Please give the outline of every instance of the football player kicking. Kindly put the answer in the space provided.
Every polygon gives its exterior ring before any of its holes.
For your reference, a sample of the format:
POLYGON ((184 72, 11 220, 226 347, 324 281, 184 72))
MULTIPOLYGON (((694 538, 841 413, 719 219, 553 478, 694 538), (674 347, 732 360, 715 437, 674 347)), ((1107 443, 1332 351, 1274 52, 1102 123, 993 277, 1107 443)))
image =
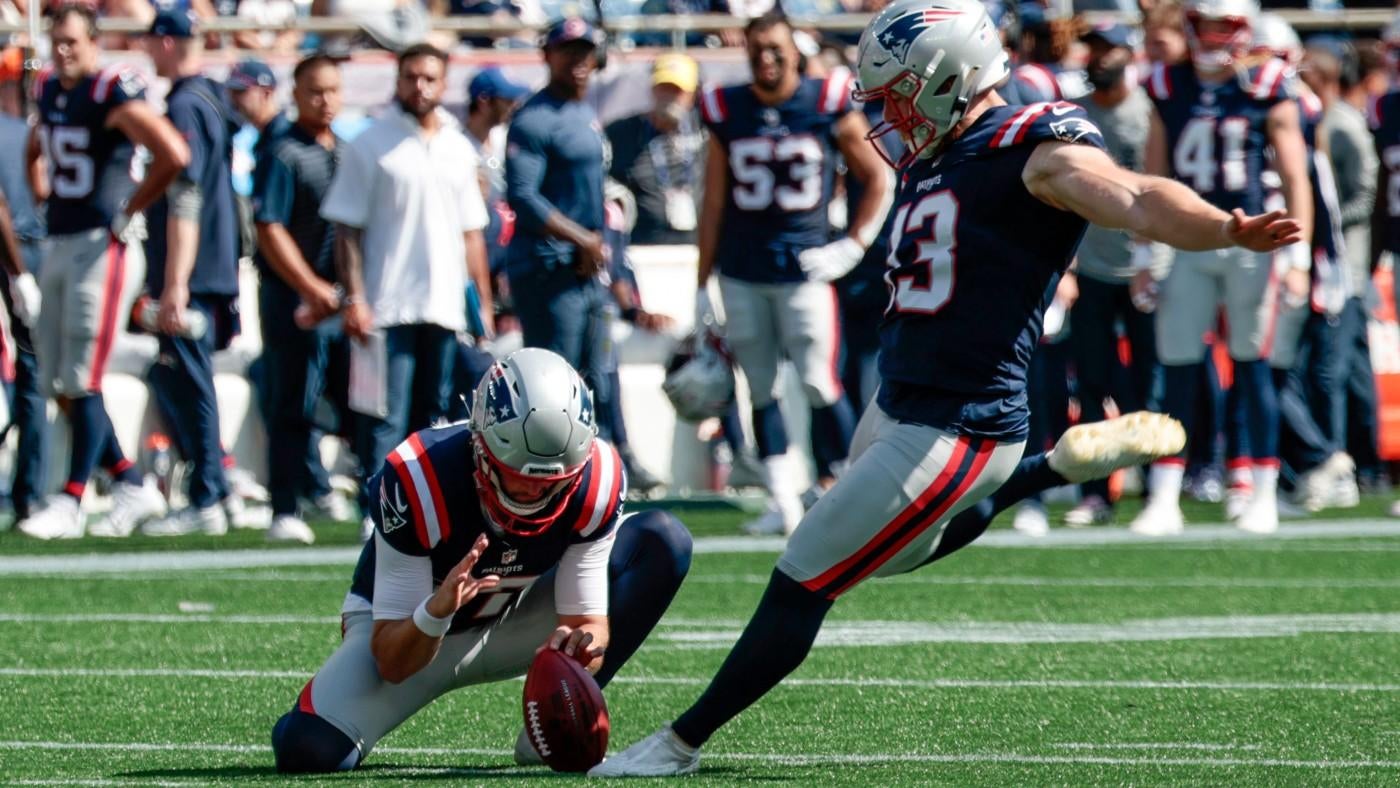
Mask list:
POLYGON ((1008 106, 992 88, 1007 75, 1007 59, 983 6, 975 0, 897 0, 879 13, 863 34, 859 47, 860 99, 883 99, 885 120, 870 135, 898 132, 905 144, 891 237, 891 303, 881 330, 881 392, 856 429, 850 468, 805 517, 792 537, 748 626, 702 697, 671 724, 591 770, 593 776, 675 775, 697 769, 700 747, 725 723, 764 695, 804 660, 834 599, 867 578, 909 572, 975 539, 997 509, 1035 490, 1093 478, 1173 452, 1185 442, 1179 423, 1146 413, 1070 429, 1052 452, 1021 459, 1028 412, 1025 390, 1026 366, 1041 330, 1042 313, 1058 279, 1072 258, 1088 221, 1194 251, 1238 245, 1265 252, 1299 240, 1299 225, 1277 213, 1253 217, 1212 207, 1183 184, 1122 169, 1104 152, 1101 134, 1075 105, 1056 103, 1008 106))
MULTIPOLYGON (((278 770, 285 772, 324 772, 356 768, 383 736, 438 697, 453 689, 522 675, 542 645, 581 658, 604 687, 659 620, 689 569, 691 540, 683 524, 658 510, 621 518, 626 478, 615 448, 596 437, 592 398, 576 372, 561 357, 542 349, 524 349, 494 364, 479 384, 469 422, 417 432, 397 447, 370 484, 378 499, 373 539, 365 545, 342 609, 343 642, 301 692, 293 708, 274 725, 271 738, 278 770)), ((518 764, 542 763, 522 729, 514 750, 518 764)))

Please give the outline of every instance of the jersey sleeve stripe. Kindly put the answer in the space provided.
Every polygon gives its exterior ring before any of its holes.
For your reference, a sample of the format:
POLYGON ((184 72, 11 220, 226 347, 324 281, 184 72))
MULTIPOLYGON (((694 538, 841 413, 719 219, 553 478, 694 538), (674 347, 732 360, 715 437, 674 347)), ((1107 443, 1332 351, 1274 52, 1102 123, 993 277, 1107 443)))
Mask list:
POLYGON ((1051 96, 1057 99, 1061 97, 1057 81, 1049 70, 1037 64, 1024 64, 1018 71, 1018 75, 1026 82, 1030 84, 1043 95, 1051 96))
POLYGON ((430 532, 434 527, 439 531, 433 544, 449 538, 451 530, 450 519, 447 513, 445 498, 430 457, 421 442, 419 435, 415 434, 409 437, 409 442, 413 444, 418 456, 418 466, 422 473, 431 502, 434 516, 429 522, 430 532))
POLYGON ((32 88, 32 92, 33 98, 37 101, 42 97, 45 87, 53 73, 53 67, 50 65, 45 65, 38 73, 35 78, 32 88))
POLYGON ((106 100, 110 92, 112 85, 120 74, 120 67, 116 65, 102 69, 94 83, 92 89, 92 98, 96 101, 100 103, 106 100))
POLYGON ((1045 102, 1039 102, 1028 106, 1008 119, 998 130, 990 143, 990 147, 1009 147, 1022 139, 1026 130, 1030 128, 1032 121, 1049 110, 1052 104, 1045 102))
POLYGON ((1154 65, 1149 81, 1149 91, 1152 97, 1160 100, 1170 98, 1170 83, 1165 64, 1158 63, 1154 65))
POLYGON ((725 119, 725 106, 722 94, 722 88, 712 87, 705 90, 702 96, 702 113, 706 122, 713 124, 722 123, 725 119))
POLYGON ((1013 114, 1000 126, 990 142, 989 146, 994 148, 1002 146, 1002 141, 1017 123, 1022 118, 1030 111, 1040 104, 1033 104, 1013 114))
POLYGON ((845 68, 837 68, 824 80, 819 103, 819 108, 821 112, 829 114, 839 112, 848 101, 850 94, 851 72, 845 68))
POLYGON ((590 517, 579 531, 580 536, 588 537, 605 521, 607 513, 613 509, 619 491, 620 479, 619 464, 615 450, 608 444, 599 441, 595 443, 596 458, 598 462, 596 481, 590 492, 592 507, 585 506, 584 511, 590 517))
POLYGON ((585 482, 587 486, 575 520, 572 525, 573 531, 581 531, 586 525, 596 502, 600 485, 599 480, 603 469, 599 448, 603 442, 595 439, 586 470, 587 478, 585 482))
POLYGON ((428 536, 427 523, 428 512, 423 508, 423 499, 419 494, 419 480, 414 479, 414 468, 417 464, 413 454, 413 445, 408 441, 404 441, 389 453, 389 463, 399 475, 399 483, 409 491, 409 508, 413 510, 413 528, 419 536, 419 542, 427 550, 433 549, 433 543, 428 536))
POLYGON ((1284 75, 1284 64, 1277 59, 1266 62, 1260 71, 1254 93, 1254 97, 1261 100, 1269 98, 1276 90, 1284 75))

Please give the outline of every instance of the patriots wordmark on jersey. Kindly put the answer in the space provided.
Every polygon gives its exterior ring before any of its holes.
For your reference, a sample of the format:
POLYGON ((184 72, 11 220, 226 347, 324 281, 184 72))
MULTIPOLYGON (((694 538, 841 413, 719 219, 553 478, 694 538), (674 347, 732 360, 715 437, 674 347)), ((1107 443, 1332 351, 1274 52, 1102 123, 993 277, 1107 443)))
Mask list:
POLYGON ((832 195, 837 155, 836 124, 853 109, 851 94, 853 77, 847 69, 839 69, 826 79, 804 79, 792 97, 774 107, 762 103, 749 85, 705 89, 700 98, 701 119, 728 155, 729 179, 716 257, 721 274, 736 279, 760 283, 799 282, 806 278, 796 259, 800 251, 826 244, 831 239, 827 207, 832 195))
MULTIPOLYGON (((472 480, 475 467, 471 429, 464 423, 416 432, 392 451, 381 471, 369 481, 378 503, 370 513, 386 547, 411 556, 429 556, 435 584, 442 581, 471 549, 479 535, 486 534, 491 542, 473 570, 474 576, 500 575, 500 586, 478 596, 456 613, 451 632, 488 623, 507 611, 521 593, 558 562, 570 545, 610 538, 618 523, 626 490, 625 474, 616 450, 602 439, 595 439, 590 457, 551 528, 534 537, 515 536, 495 528, 485 513, 472 480)), ((354 574, 350 594, 366 603, 373 601, 376 541, 367 542, 354 574)))
POLYGON ((47 205, 47 220, 50 233, 58 236, 108 226, 134 189, 137 177, 133 143, 120 131, 107 125, 109 113, 129 101, 145 99, 145 84, 137 72, 122 64, 113 64, 65 89, 51 69, 42 70, 35 81, 35 97, 39 111, 36 129, 47 160, 51 190, 47 205))
POLYGON ((1087 224, 1083 217, 1052 207, 1028 193, 1021 176, 1032 152, 1040 143, 1059 142, 1104 147, 1102 135, 1079 107, 1062 101, 1024 106, 999 106, 986 111, 936 158, 919 158, 901 172, 901 182, 892 213, 888 282, 890 299, 881 331, 879 404, 890 416, 959 433, 1002 440, 1023 439, 1027 424, 1026 377, 1030 356, 1040 337, 1043 312, 1060 276, 1073 257, 1087 224))

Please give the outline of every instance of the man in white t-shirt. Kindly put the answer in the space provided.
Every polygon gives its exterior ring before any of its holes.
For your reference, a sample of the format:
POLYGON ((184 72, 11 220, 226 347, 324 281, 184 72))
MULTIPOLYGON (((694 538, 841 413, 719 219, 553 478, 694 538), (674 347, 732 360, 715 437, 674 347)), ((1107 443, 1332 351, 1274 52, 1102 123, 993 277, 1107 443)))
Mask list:
MULTIPOLYGON (((491 331, 492 298, 482 232, 488 219, 477 176, 475 150, 440 103, 445 86, 446 54, 428 45, 416 45, 399 56, 395 105, 346 146, 321 210, 322 217, 337 224, 336 259, 338 277, 345 293, 342 311, 346 335, 359 344, 351 366, 366 365, 382 391, 369 393, 352 383, 352 405, 365 415, 360 433, 360 457, 382 457, 409 433, 428 426, 446 415, 451 389, 451 373, 457 333, 466 329, 466 292, 469 282, 477 289, 487 333, 491 331)), ((367 511, 369 502, 362 492, 361 509, 367 511)))

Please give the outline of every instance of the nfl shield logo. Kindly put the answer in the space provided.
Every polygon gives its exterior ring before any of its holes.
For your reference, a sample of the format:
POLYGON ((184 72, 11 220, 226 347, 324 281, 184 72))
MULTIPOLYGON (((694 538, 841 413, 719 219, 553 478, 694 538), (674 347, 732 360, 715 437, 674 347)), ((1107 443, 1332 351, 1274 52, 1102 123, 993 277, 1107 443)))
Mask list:
POLYGON ((771 127, 777 126, 780 121, 780 115, 777 109, 769 108, 765 108, 761 113, 761 119, 764 125, 771 127))
POLYGON ((503 564, 511 564, 515 562, 518 556, 518 549, 512 548, 504 551, 502 554, 501 560, 503 564))

